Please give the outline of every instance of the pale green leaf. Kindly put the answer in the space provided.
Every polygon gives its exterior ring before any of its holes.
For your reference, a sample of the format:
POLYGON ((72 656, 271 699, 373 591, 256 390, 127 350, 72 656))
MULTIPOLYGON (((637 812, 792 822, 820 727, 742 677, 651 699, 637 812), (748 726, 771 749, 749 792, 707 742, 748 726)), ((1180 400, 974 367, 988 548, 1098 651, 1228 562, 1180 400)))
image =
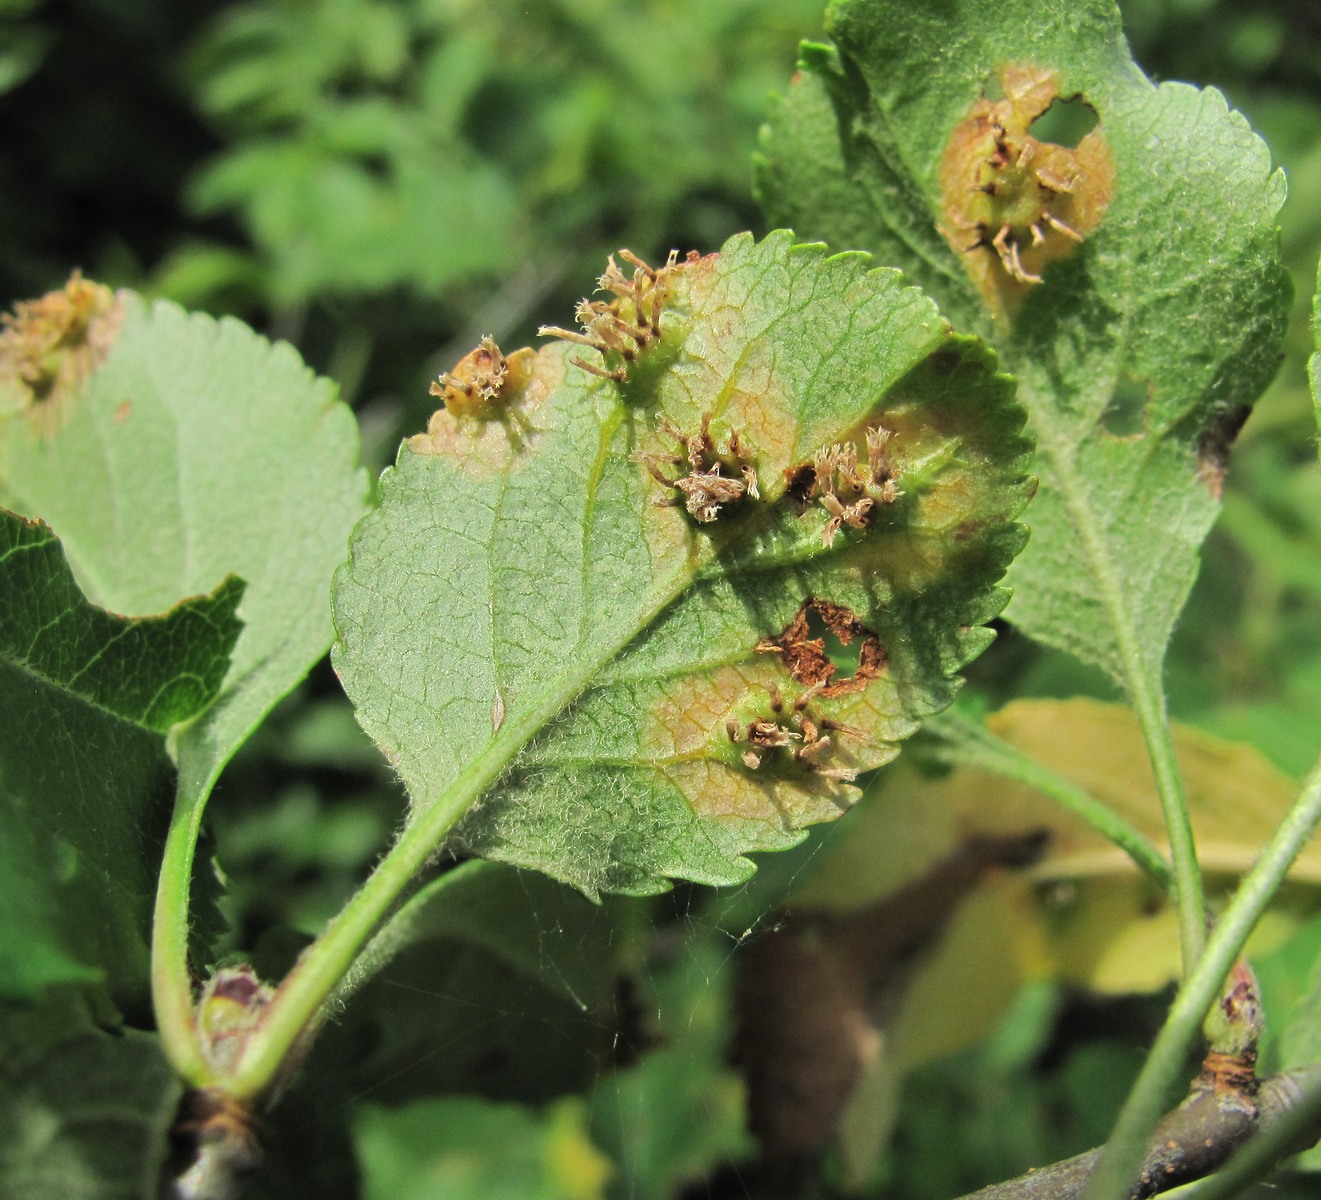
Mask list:
MULTIPOLYGON (((833 45, 807 45, 795 85, 772 113, 758 168, 759 191, 773 221, 792 224, 799 233, 865 249, 909 272, 961 327, 987 335, 1017 378, 1038 444, 1041 492, 1031 512, 1032 540, 1009 576, 1016 592, 1008 615, 1034 637, 1078 654, 1128 683, 1137 664, 1154 675, 1195 574, 1198 549, 1215 517, 1228 448, 1251 404, 1277 367, 1290 290, 1278 256, 1276 222, 1285 186, 1264 145, 1216 91, 1147 81, 1128 56, 1116 7, 1110 0, 959 2, 933 9, 892 0, 836 0, 826 18, 833 45), (1013 89, 1013 69, 1054 72, 1039 101, 1025 102, 1018 115, 1031 118, 1051 99, 1081 95, 1099 118, 1095 132, 1067 152, 1042 137, 1032 158, 1019 159, 1020 137, 1009 156, 1030 172, 1052 162, 1057 208, 1083 237, 1079 245, 1046 221, 1040 249, 1018 228, 1025 273, 1041 274, 1041 283, 1018 282, 992 246, 1003 213, 948 166, 947 150, 980 98, 1013 89), (979 230, 967 217, 972 210, 997 216, 979 230)), ((952 159, 965 169, 991 146, 973 139, 952 159)))
POLYGON ((1012 519, 1030 492, 1012 387, 980 344, 954 336, 933 305, 892 271, 872 270, 864 255, 831 256, 779 232, 758 245, 748 235, 663 272, 647 297, 663 300, 659 340, 650 339, 622 386, 573 362, 596 351, 558 345, 511 355, 504 390, 486 409, 455 393, 382 479, 382 506, 355 531, 350 563, 336 576, 337 668, 362 721, 408 785, 415 819, 435 808, 458 817, 489 792, 457 830, 467 850, 545 871, 585 890, 656 891, 672 876, 725 884, 751 873, 745 851, 794 845, 806 825, 838 816, 857 795, 846 775, 885 763, 924 717, 950 702, 954 671, 989 642, 982 624, 1005 602, 995 585, 1023 539, 1012 519), (889 471, 899 489, 831 537, 829 510, 808 492, 814 453, 848 441, 866 464, 865 430, 891 432, 871 488, 889 471), (705 415, 714 417, 703 466, 721 456, 724 482, 755 478, 761 496, 728 499, 699 521, 679 504, 683 491, 652 476, 700 484, 673 431, 696 440, 705 415), (832 676, 797 659, 820 619, 862 656, 832 676), (780 728, 780 745, 753 745, 756 722, 780 728), (796 752, 830 732, 830 741, 803 758, 796 752))
POLYGON ((422 1100, 391 1110, 366 1105, 355 1119, 354 1139, 363 1176, 363 1194, 366 1200, 604 1200, 606 1182, 613 1173, 612 1165, 588 1139, 585 1108, 580 1101, 566 1098, 540 1113, 519 1105, 462 1097, 422 1100))
POLYGON ((0 502, 48 522, 61 538, 80 584, 94 602, 125 614, 159 613, 235 574, 247 582, 238 614, 244 625, 217 701, 177 739, 180 785, 183 795, 203 799, 222 766, 269 709, 319 658, 331 639, 328 580, 345 553, 348 531, 364 507, 365 480, 357 464, 357 436, 350 413, 335 400, 333 386, 311 374, 288 345, 272 345, 235 320, 217 320, 75 280, 66 289, 23 307, 0 347, 0 436, 0 502))

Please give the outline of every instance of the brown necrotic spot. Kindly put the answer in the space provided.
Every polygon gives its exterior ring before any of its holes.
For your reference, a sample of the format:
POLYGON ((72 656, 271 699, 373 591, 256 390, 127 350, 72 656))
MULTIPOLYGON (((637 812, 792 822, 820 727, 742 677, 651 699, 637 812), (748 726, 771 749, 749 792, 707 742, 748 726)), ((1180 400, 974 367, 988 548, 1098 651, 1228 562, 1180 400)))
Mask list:
POLYGON ((16 305, 14 311, 0 316, 0 411, 29 411, 38 416, 46 433, 54 433, 63 423, 81 383, 106 359, 115 342, 124 314, 124 305, 107 286, 83 279, 76 271, 64 288, 16 305))
POLYGON ((484 335, 478 347, 459 361, 451 372, 442 373, 430 387, 430 394, 441 399, 446 409, 456 415, 490 419, 498 414, 498 404, 506 389, 514 390, 520 381, 516 376, 511 377, 511 365, 492 338, 484 335))
POLYGON ((628 266, 622 270, 613 255, 608 257, 606 270, 597 281, 597 292, 609 295, 609 300, 582 299, 575 314, 581 330, 570 330, 555 326, 541 326, 539 335, 554 337, 592 349, 601 356, 600 364, 578 356, 572 359, 573 363, 592 374, 621 384, 628 379, 630 367, 639 356, 660 339, 662 313, 675 272, 700 258, 696 252, 690 252, 683 263, 678 262, 678 251, 672 251, 663 267, 653 268, 630 250, 622 249, 617 254, 628 266))
POLYGON ((535 414, 563 379, 563 366, 554 355, 539 354, 525 347, 504 357, 487 338, 481 345, 433 385, 430 392, 446 401, 431 417, 426 432, 409 437, 406 444, 414 454, 450 457, 468 473, 483 476, 506 469, 536 438, 535 414))
POLYGON ((1013 311, 1029 288, 1042 282, 1045 266, 1071 255, 1098 223, 1113 194, 1113 167, 1108 146, 1094 110, 1079 96, 1061 97, 1059 79, 1053 70, 1020 64, 1007 64, 997 72, 1002 98, 984 97, 973 104, 967 117, 952 130, 940 168, 943 209, 941 231, 954 249, 962 254, 972 276, 997 316, 1013 311), (1064 143, 1041 136, 1054 132, 1049 126, 1067 120, 1074 128, 1059 133, 1064 143), (1066 144, 1084 124, 1092 125, 1073 145, 1066 144))
POLYGON ((1222 496, 1224 479, 1233 445, 1251 411, 1247 405, 1221 411, 1204 430, 1199 440, 1197 452, 1200 478, 1217 500, 1222 496))
POLYGON ((875 633, 865 627, 847 607, 813 597, 803 604, 783 632, 777 637, 763 640, 757 647, 758 652, 779 654, 785 668, 794 679, 806 687, 820 689, 818 694, 827 698, 861 691, 884 671, 887 664, 886 652, 875 633), (837 659, 846 660, 852 673, 836 679, 840 668, 837 659), (832 641, 837 647, 832 655, 832 641))

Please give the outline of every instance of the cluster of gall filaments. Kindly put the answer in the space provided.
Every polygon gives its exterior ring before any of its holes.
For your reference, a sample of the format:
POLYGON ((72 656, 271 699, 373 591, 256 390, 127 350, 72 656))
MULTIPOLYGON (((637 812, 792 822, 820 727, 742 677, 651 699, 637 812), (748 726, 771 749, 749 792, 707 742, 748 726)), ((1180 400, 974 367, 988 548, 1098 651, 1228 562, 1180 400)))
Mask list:
POLYGON ((968 250, 989 247, 995 251, 1006 273, 1018 283, 1033 284, 1042 282, 1042 276, 1026 269, 1021 258, 1024 245, 1043 246, 1052 231, 1078 244, 1084 236, 1060 218, 1056 211, 1074 191, 1078 178, 1064 178, 1038 162, 1038 143, 1028 137, 1016 141, 998 120, 992 124, 993 149, 978 170, 978 179, 970 188, 988 199, 978 207, 984 211, 978 220, 960 223, 977 235, 968 250))
POLYGON ((800 498, 806 501, 816 498, 829 515, 822 536, 823 546, 830 547, 844 525, 863 529, 868 523, 870 514, 875 505, 895 503, 902 495, 886 448, 893 432, 880 426, 871 426, 865 430, 866 464, 859 464, 857 447, 851 442, 826 446, 816 452, 800 498))
POLYGON ((430 388, 430 394, 440 398, 448 410, 459 416, 476 416, 499 396, 509 377, 508 362, 491 336, 483 336, 478 347, 460 360, 452 372, 440 374, 430 388))
POLYGON ((723 505, 731 504, 747 496, 757 500, 760 496, 756 473, 750 461, 750 455, 735 430, 729 429, 722 448, 717 448, 710 432, 712 413, 703 415, 697 434, 685 434, 663 414, 658 421, 658 428, 677 442, 680 453, 668 456, 644 452, 634 455, 634 460, 645 465, 652 477, 664 487, 679 492, 678 496, 657 499, 654 503, 661 507, 683 507, 698 523, 709 523, 716 520, 723 505), (662 468, 681 468, 686 464, 689 472, 671 479, 662 468))
POLYGON ((741 762, 752 771, 761 767, 767 755, 779 751, 796 764, 826 779, 853 783, 858 771, 849 768, 824 766, 819 761, 821 755, 830 749, 838 736, 862 737, 862 732, 838 722, 811 714, 811 704, 825 687, 824 680, 806 689, 792 702, 788 704, 775 684, 769 685, 769 712, 745 722, 733 716, 727 719, 725 729, 730 742, 736 746, 746 746, 741 755, 741 762))
POLYGON ((663 267, 654 269, 628 249, 621 249, 618 255, 634 269, 627 277, 611 255, 606 270, 597 282, 597 291, 611 294, 615 298, 608 301, 585 299, 579 303, 575 318, 582 327, 581 332, 554 326, 541 326, 538 331, 539 335, 555 337, 596 350, 606 362, 617 361, 617 366, 594 364, 578 356, 570 360, 592 374, 621 383, 626 380, 629 365, 650 345, 660 338, 660 319, 670 277, 679 266, 677 251, 672 251, 663 267))

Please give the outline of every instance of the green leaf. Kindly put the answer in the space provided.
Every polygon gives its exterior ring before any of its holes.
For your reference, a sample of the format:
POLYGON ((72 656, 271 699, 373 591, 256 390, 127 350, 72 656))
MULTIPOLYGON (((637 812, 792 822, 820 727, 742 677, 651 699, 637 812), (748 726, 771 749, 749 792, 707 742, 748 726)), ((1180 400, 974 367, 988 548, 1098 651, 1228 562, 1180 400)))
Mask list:
POLYGON ((78 589, 58 541, 47 526, 0 511, 0 881, 0 997, 35 997, 47 984, 109 978, 121 1003, 139 1002, 145 982, 151 895, 164 835, 173 770, 165 751, 165 737, 176 724, 196 717, 218 694, 242 626, 235 613, 244 591, 242 582, 230 577, 212 593, 180 604, 164 616, 129 620, 92 606, 78 589))
POLYGON ((354 1138, 362 1171, 365 1200, 603 1200, 605 1186, 613 1167, 587 1137, 585 1107, 576 1099, 563 1099, 539 1114, 520 1105, 457 1097, 421 1101, 393 1110, 365 1106, 355 1122, 354 1138))
POLYGON ((365 480, 356 464, 357 438, 350 412, 334 400, 333 385, 312 375, 287 344, 272 345, 238 322, 185 313, 167 302, 149 306, 131 293, 115 293, 75 278, 66 289, 22 307, 0 346, 0 440, 0 503, 49 522, 63 542, 80 584, 94 601, 118 612, 143 615, 167 610, 181 598, 209 591, 231 574, 247 581, 239 612, 243 625, 221 692, 206 716, 179 736, 177 748, 182 794, 204 798, 220 769, 272 705, 296 683, 324 651, 331 636, 327 583, 344 554, 349 528, 362 511, 365 480))
MULTIPOLYGON (((1318 271, 1318 284, 1313 303, 1313 328, 1316 350, 1309 358, 1308 368, 1310 389, 1318 426, 1321 426, 1321 267, 1318 271)), ((1321 452, 1321 443, 1318 450, 1321 452)))
POLYGON ((133 620, 116 616, 90 604, 79 590, 57 538, 46 525, 0 510, 0 649, 5 667, 25 675, 34 694, 56 689, 100 712, 162 735, 199 712, 216 697, 229 665, 229 655, 242 627, 234 614, 244 591, 243 581, 230 577, 212 594, 179 606, 167 617, 133 620))
POLYGON ((412 820, 442 830, 490 792, 456 832, 467 850, 544 871, 588 891, 656 892, 670 876, 727 884, 752 872, 745 851, 794 845, 806 825, 835 817, 857 796, 850 775, 885 763, 925 716, 950 702, 953 672, 990 641, 982 625, 1005 601, 995 584, 1024 537, 1012 520, 1031 490, 1011 387, 979 343, 952 335, 933 305, 891 270, 872 271, 864 255, 829 255, 779 232, 759 244, 739 235, 716 254, 627 280, 613 267, 614 313, 587 314, 599 329, 661 303, 660 336, 643 331, 637 361, 561 345, 512 354, 499 374, 486 347, 457 367, 427 434, 411 438, 382 480, 382 506, 356 530, 350 563, 336 576, 337 669, 364 725, 402 776, 412 797, 412 820), (846 442, 867 478, 850 491, 823 459, 846 442), (842 527, 825 502, 860 504, 865 490, 870 508, 842 527), (826 634, 838 638, 839 668, 826 659, 826 634), (601 378, 576 362, 628 377, 601 378), (737 494, 754 478, 760 495, 737 494))
POLYGON ((1038 444, 1041 492, 1032 510, 1032 541, 1011 572, 1010 618, 1040 641, 1072 651, 1131 686, 1135 668, 1157 675, 1172 628, 1196 573, 1198 549, 1214 519, 1229 447, 1251 404, 1277 367, 1290 289, 1278 255, 1276 221, 1285 186, 1264 145, 1217 92, 1174 83, 1153 86, 1130 60, 1114 3, 1090 0, 1063 6, 1038 0, 918 8, 892 0, 836 0, 826 20, 834 45, 806 45, 796 85, 772 113, 758 167, 759 192, 771 218, 836 244, 859 246, 910 272, 959 325, 987 335, 1017 378, 1038 444), (1046 125, 1026 127, 1052 100, 1079 96, 1100 121, 1075 147, 1049 141, 1046 125), (1028 222, 1043 209, 1081 235, 1081 242, 1042 219, 1043 244, 1033 248, 1028 222), (998 173, 992 119, 1008 131, 998 173), (1023 275, 1041 274, 1040 284, 1014 277, 1010 243, 1016 244, 1023 275), (1005 221, 1011 226, 1003 259, 990 243, 1005 221), (1001 189, 995 197, 976 191, 979 183, 1001 189), (1033 210, 1011 212, 1016 195, 1033 210), (1014 172, 1029 181, 1015 194, 1014 172), (988 109, 997 90, 1008 99, 988 109))
POLYGON ((34 1010, 14 1005, 0 1006, 0 1195, 37 1200, 156 1200, 169 1143, 167 1136, 182 1092, 154 1036, 132 1029, 107 1030, 96 1025, 82 1002, 63 992, 54 1001, 34 1010))

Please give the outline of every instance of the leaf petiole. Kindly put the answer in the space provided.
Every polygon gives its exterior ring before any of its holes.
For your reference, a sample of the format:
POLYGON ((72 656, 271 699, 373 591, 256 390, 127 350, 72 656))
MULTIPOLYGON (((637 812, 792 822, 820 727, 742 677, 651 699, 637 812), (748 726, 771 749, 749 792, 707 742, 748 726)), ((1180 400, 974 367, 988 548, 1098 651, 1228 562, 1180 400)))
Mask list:
POLYGON ((188 962, 189 907, 195 852, 208 789, 191 789, 180 786, 167 835, 157 888, 152 929, 151 960, 151 985, 157 1024, 166 1056, 177 1074, 193 1087, 205 1087, 216 1083, 215 1073, 207 1057, 198 1031, 192 982, 188 962))

